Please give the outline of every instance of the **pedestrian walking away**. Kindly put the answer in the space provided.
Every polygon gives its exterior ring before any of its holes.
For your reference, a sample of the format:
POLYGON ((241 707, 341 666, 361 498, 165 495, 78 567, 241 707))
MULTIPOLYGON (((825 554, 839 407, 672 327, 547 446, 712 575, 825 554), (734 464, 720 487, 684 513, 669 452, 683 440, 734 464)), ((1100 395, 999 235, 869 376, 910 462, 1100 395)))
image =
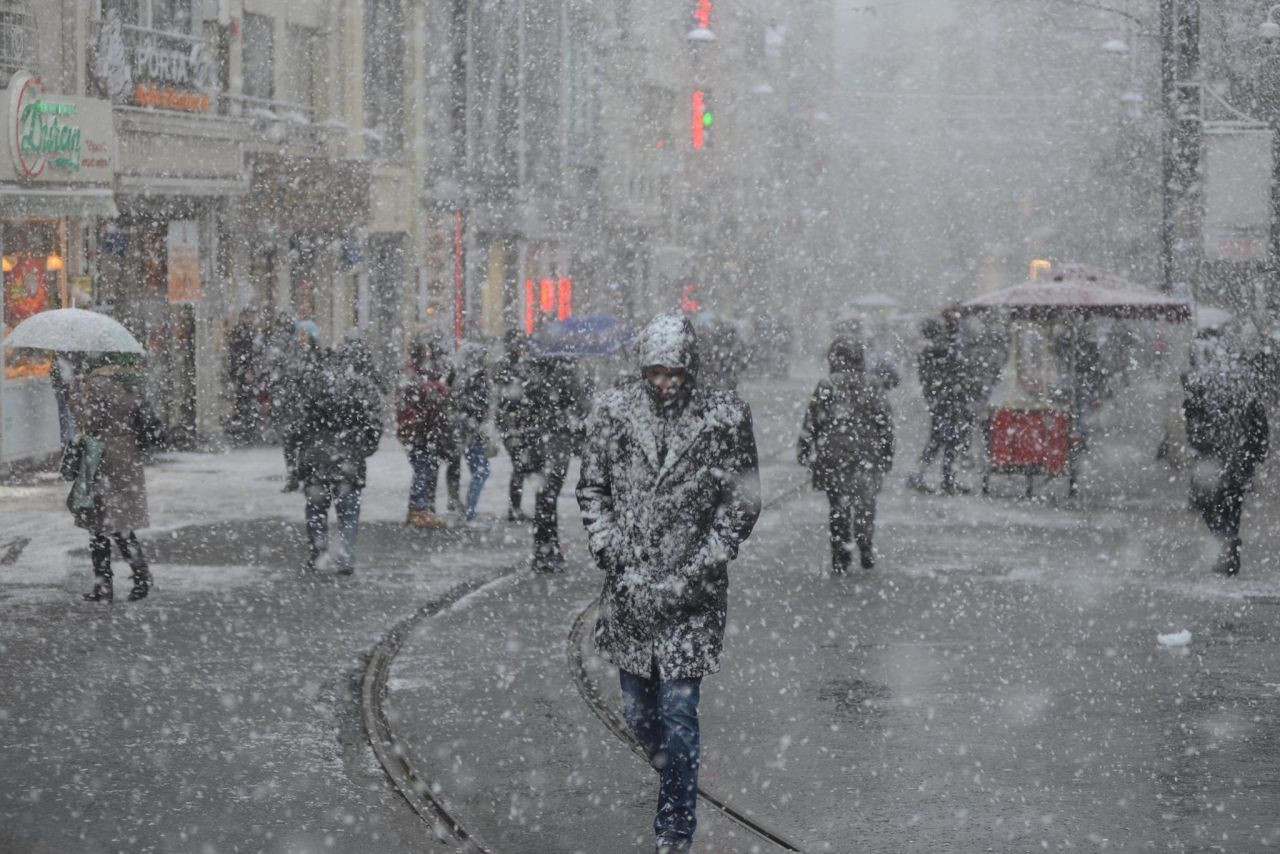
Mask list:
POLYGON ((454 439, 450 395, 446 380, 443 349, 429 338, 421 338, 414 343, 397 398, 396 421, 396 435, 407 451, 412 473, 406 524, 421 528, 436 529, 446 525, 435 513, 435 497, 440 463, 452 453, 454 439))
POLYGON ((90 551, 94 576, 93 589, 83 597, 90 601, 111 603, 114 597, 111 557, 113 541, 132 571, 132 588, 127 598, 132 602, 147 597, 153 584, 153 577, 136 531, 150 526, 141 443, 149 437, 139 435, 139 424, 150 420, 139 415, 143 404, 140 375, 135 369, 135 356, 124 354, 99 355, 85 379, 74 417, 82 437, 75 446, 78 459, 73 467, 75 479, 68 503, 77 525, 91 532, 90 551))
POLYGON ((921 331, 927 341, 918 356, 918 373, 923 395, 930 414, 930 432, 919 461, 918 470, 908 477, 908 485, 917 491, 928 492, 925 476, 934 458, 941 458, 941 490, 948 495, 968 491, 955 480, 956 459, 967 442, 972 423, 972 382, 962 352, 962 344, 956 323, 928 317, 922 324, 921 331))
POLYGON ((464 505, 462 509, 466 522, 473 522, 476 518, 478 501, 490 471, 487 443, 483 425, 488 418, 490 402, 489 382, 485 364, 485 350, 480 344, 464 341, 457 355, 457 365, 450 375, 449 390, 451 405, 453 440, 452 454, 449 458, 446 479, 451 497, 455 497, 460 491, 461 469, 465 460, 470 476, 464 505))
POLYGON ((685 317, 665 314, 654 319, 641 334, 638 346, 640 375, 601 394, 588 424, 577 496, 593 557, 605 575, 594 637, 599 651, 619 669, 624 717, 660 777, 654 826, 657 852, 689 852, 695 832, 700 743, 698 708, 702 678, 719 670, 728 602, 728 565, 752 530, 760 511, 758 461, 749 407, 733 392, 699 387, 695 330, 685 317))
POLYGON ((1200 458, 1196 463, 1191 486, 1191 503, 1202 515, 1210 531, 1220 540, 1221 553, 1212 570, 1233 577, 1240 571, 1240 525, 1245 497, 1251 486, 1256 469, 1265 459, 1269 449, 1269 427, 1258 376, 1252 364, 1240 354, 1222 353, 1219 358, 1194 366, 1184 379, 1185 390, 1184 411, 1188 441, 1200 458))
POLYGON ((293 492, 299 488, 303 479, 299 469, 299 456, 307 426, 305 422, 308 402, 308 389, 313 389, 320 380, 322 353, 318 341, 319 329, 313 321, 295 321, 291 348, 284 353, 278 366, 272 395, 283 448, 286 471, 283 492, 293 492))
POLYGON ((530 398, 525 394, 529 378, 530 360, 526 336, 518 330, 509 330, 504 339, 505 352, 495 367, 493 379, 496 396, 495 407, 495 425, 512 463, 512 471, 508 491, 508 520, 515 522, 528 521, 522 509, 524 480, 542 469, 541 448, 533 418, 530 398))
POLYGON ((529 442, 533 452, 530 458, 540 462, 538 491, 535 498, 532 569, 541 572, 562 571, 565 561, 559 538, 557 502, 567 474, 571 458, 580 446, 588 405, 586 390, 573 361, 557 357, 541 357, 529 360, 525 394, 528 411, 529 442))
POLYGON ((309 551, 305 569, 315 570, 333 567, 341 574, 351 574, 354 570, 362 491, 366 483, 366 460, 376 451, 381 434, 381 400, 373 380, 358 370, 353 353, 341 349, 323 358, 323 366, 317 372, 303 408, 299 442, 298 471, 306 500, 305 513, 309 551), (338 524, 338 550, 329 552, 328 509, 333 504, 338 524))
POLYGON ((829 524, 833 574, 847 573, 851 563, 851 540, 856 543, 863 569, 874 567, 873 538, 877 496, 893 459, 894 439, 891 409, 881 380, 866 373, 863 343, 856 338, 837 337, 828 352, 830 376, 818 383, 807 410, 798 444, 798 463, 811 469, 815 488, 826 493, 829 501, 829 524))

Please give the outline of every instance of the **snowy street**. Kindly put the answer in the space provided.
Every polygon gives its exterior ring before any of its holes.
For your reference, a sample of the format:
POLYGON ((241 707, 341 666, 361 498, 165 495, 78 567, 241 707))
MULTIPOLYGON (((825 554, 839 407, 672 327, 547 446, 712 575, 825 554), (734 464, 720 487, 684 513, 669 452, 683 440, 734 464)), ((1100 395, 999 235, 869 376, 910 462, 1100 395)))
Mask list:
MULTIPOLYGON (((897 393, 900 457, 882 498, 877 569, 840 579, 828 576, 824 499, 811 491, 786 495, 804 476, 789 457, 808 382, 750 385, 769 507, 733 570, 725 671, 706 680, 703 693, 704 787, 807 851, 1259 850, 1280 840, 1274 808, 1280 696, 1275 559, 1273 480, 1264 476, 1246 518, 1247 559, 1240 579, 1224 580, 1206 571, 1206 535, 1163 467, 1124 443, 1146 441, 1104 408, 1079 507, 1061 500, 919 496, 902 485, 919 445, 917 395, 908 382, 897 393), (1157 637, 1185 631, 1189 643, 1164 647, 1157 637), (1105 476, 1113 465, 1127 466, 1123 481, 1105 476)), ((388 440, 372 461, 356 576, 302 580, 300 498, 280 494, 278 448, 168 457, 148 470, 155 526, 145 533, 158 585, 147 601, 103 607, 77 601, 89 575, 83 537, 62 508, 61 480, 0 487, 5 541, 31 540, 0 568, 4 699, 0 706, 0 849, 8 851, 393 851, 438 849, 425 825, 388 783, 363 731, 358 682, 368 653, 392 627, 460 583, 494 579, 453 607, 418 623, 391 665, 386 710, 392 731, 459 822, 494 851, 646 851, 654 788, 651 775, 578 696, 570 670, 570 629, 597 593, 570 488, 560 504, 571 570, 564 577, 500 576, 527 557, 527 531, 502 521, 487 531, 411 532, 401 524, 408 477, 401 448, 388 440)), ((697 851, 747 852, 760 842, 703 804, 697 851)), ((480 509, 492 521, 502 508, 507 470, 500 459, 480 509)), ((615 698, 614 676, 588 653, 585 664, 605 698, 615 698)))

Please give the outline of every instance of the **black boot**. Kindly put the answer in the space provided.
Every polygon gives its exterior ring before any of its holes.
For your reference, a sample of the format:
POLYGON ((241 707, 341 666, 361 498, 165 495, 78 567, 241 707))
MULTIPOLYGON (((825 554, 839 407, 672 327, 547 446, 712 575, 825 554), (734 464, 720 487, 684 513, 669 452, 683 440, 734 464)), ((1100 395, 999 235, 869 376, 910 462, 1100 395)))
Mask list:
POLYGON ((1240 538, 1236 537, 1225 540, 1223 552, 1213 567, 1213 572, 1229 576, 1234 576, 1238 574, 1240 566, 1240 552, 1241 542, 1240 538))
POLYGON ((558 542, 536 543, 532 563, 532 571, 542 573, 557 573, 565 570, 565 559, 558 542))
POLYGON ((874 554, 870 539, 858 538, 858 547, 860 558, 860 564, 863 569, 872 569, 874 566, 874 554))
POLYGON ((851 554, 847 545, 839 542, 832 542, 832 575, 842 575, 847 573, 851 564, 851 554))
POLYGON ((87 601, 112 603, 113 599, 113 577, 111 565, 111 542, 108 536, 101 534, 95 534, 90 543, 90 550, 94 573, 94 585, 91 592, 83 594, 83 598, 87 601))
POLYGON ((90 592, 83 594, 84 600, 92 602, 99 602, 112 603, 114 598, 113 589, 113 577, 109 574, 95 574, 93 588, 90 592))
POLYGON ((132 576, 133 586, 128 596, 128 601, 137 601, 146 598, 153 583, 153 577, 147 565, 142 564, 132 567, 132 576))

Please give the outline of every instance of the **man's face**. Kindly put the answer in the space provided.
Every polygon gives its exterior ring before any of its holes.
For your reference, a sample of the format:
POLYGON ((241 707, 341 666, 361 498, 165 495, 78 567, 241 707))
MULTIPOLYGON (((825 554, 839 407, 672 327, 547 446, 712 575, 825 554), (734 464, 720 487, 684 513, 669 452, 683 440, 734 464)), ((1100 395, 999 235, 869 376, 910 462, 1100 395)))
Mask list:
POLYGON ((686 380, 686 374, 683 369, 658 366, 652 366, 644 369, 643 377, 648 384, 659 401, 666 402, 676 399, 686 380))

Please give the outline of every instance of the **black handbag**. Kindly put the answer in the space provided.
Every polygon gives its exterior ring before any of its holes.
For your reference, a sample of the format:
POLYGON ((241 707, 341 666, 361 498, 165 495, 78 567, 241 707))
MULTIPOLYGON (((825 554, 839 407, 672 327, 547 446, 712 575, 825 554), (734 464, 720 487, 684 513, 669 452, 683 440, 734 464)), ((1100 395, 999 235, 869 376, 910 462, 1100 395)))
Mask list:
POLYGON ((83 442, 78 440, 64 445, 59 466, 60 475, 63 480, 74 481, 79 472, 84 450, 83 442))

